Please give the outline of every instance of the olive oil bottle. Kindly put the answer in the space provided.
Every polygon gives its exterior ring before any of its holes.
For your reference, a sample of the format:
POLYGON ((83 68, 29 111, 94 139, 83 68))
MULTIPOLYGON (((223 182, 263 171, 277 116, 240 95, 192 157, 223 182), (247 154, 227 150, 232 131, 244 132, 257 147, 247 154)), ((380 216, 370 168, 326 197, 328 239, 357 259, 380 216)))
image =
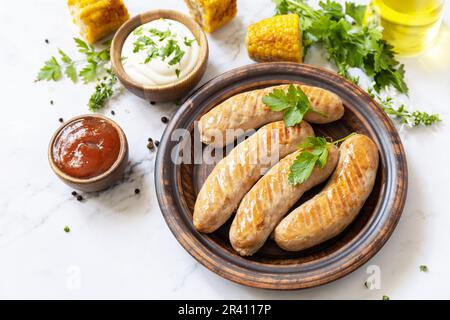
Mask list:
POLYGON ((372 0, 373 4, 381 19, 381 23, 384 29, 383 36, 386 40, 394 46, 396 52, 402 55, 415 55, 432 46, 439 30, 445 0, 372 0))

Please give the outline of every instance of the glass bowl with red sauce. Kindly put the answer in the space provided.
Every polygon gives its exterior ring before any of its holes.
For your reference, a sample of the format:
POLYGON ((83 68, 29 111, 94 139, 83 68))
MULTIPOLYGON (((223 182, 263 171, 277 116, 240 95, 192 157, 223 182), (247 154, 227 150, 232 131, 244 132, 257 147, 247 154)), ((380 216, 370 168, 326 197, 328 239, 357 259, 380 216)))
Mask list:
POLYGON ((82 191, 89 192, 99 191, 107 188, 123 177, 128 159, 128 145, 126 137, 123 131, 115 122, 108 118, 101 115, 83 115, 71 119, 59 128, 53 136, 50 143, 48 153, 49 161, 53 170, 60 179, 75 189, 82 191))

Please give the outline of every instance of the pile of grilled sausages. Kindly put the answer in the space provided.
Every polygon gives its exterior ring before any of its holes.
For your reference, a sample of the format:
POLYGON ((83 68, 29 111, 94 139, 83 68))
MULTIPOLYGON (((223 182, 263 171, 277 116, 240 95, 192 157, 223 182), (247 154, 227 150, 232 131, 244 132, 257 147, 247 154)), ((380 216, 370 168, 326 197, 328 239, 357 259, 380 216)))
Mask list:
POLYGON ((310 177, 301 184, 294 185, 287 182, 291 165, 299 153, 298 145, 310 136, 314 136, 314 131, 308 122, 319 124, 329 123, 340 119, 344 113, 344 107, 340 98, 335 94, 320 88, 304 85, 300 86, 310 101, 313 112, 308 112, 301 123, 287 128, 282 120, 284 113, 272 111, 262 102, 264 96, 276 89, 288 90, 289 84, 239 94, 228 99, 201 117, 198 124, 202 142, 217 147, 222 147, 232 142, 227 137, 226 131, 230 129, 239 129, 243 132, 250 129, 258 129, 256 133, 240 143, 225 157, 216 166, 206 180, 197 197, 193 217, 194 226, 198 231, 206 233, 214 232, 236 212, 229 233, 230 241, 234 249, 242 256, 252 255, 260 249, 270 235, 282 249, 289 251, 298 251, 312 247, 339 234, 355 219, 373 188, 379 161, 378 149, 373 141, 365 135, 357 134, 344 141, 339 148, 330 143, 328 161, 324 167, 315 167, 310 177), (293 209, 292 208, 305 192, 328 179, 332 175, 322 191, 308 201, 293 209), (270 158, 275 142, 280 161, 262 174, 267 165, 253 160, 264 157, 270 158))

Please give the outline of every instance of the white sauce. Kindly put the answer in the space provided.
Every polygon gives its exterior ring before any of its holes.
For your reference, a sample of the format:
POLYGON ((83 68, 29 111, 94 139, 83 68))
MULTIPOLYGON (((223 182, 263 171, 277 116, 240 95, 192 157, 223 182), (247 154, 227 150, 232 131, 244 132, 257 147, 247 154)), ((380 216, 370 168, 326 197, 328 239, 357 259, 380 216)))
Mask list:
POLYGON ((136 82, 146 85, 162 85, 172 83, 184 77, 192 71, 198 62, 199 54, 199 46, 192 32, 184 25, 176 21, 168 19, 158 19, 142 25, 129 34, 124 43, 121 54, 123 61, 123 66, 126 73, 136 82), (156 54, 149 62, 145 63, 145 60, 149 57, 148 51, 159 49, 166 47, 170 40, 177 45, 184 54, 179 62, 172 65, 168 64, 177 56, 177 49, 164 59, 156 54), (154 44, 144 46, 135 53, 135 45, 140 37, 147 36, 152 40, 154 44), (170 35, 161 41, 162 38, 150 32, 152 28, 163 32, 170 31, 170 35), (185 40, 190 41, 190 45, 185 44, 185 40))

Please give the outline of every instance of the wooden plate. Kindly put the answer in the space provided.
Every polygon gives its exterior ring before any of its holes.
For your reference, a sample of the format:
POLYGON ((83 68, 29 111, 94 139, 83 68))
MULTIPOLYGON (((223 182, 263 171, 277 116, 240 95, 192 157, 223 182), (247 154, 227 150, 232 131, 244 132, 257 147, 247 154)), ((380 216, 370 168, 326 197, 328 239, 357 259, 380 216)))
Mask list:
MULTIPOLYGON (((211 80, 189 97, 172 118, 165 131, 159 148, 156 162, 155 179, 158 201, 167 224, 181 245, 204 266, 223 277, 238 283, 255 287, 273 289, 296 289, 317 286, 337 279, 356 269, 372 257, 381 248, 391 235, 402 213, 407 193, 407 166, 403 147, 398 134, 391 121, 374 101, 361 89, 352 83, 329 71, 308 65, 289 63, 261 63, 234 69, 211 80), (193 227, 192 216, 197 192, 214 165, 200 164, 175 164, 171 158, 172 153, 177 154, 184 142, 171 138, 176 129, 184 128, 193 133, 195 121, 217 104, 238 93, 263 87, 292 82, 301 83, 321 87, 336 93, 342 98, 346 109, 344 117, 339 121, 326 125, 313 125, 316 135, 340 138, 352 132, 364 133, 375 141, 380 151, 380 164, 375 187, 355 221, 340 235, 314 248, 296 253, 282 251, 271 239, 252 257, 241 257, 232 249, 228 238, 229 222, 213 234, 208 235, 197 232, 193 227)), ((320 190, 319 186, 304 196, 296 206, 308 199, 320 190)))

